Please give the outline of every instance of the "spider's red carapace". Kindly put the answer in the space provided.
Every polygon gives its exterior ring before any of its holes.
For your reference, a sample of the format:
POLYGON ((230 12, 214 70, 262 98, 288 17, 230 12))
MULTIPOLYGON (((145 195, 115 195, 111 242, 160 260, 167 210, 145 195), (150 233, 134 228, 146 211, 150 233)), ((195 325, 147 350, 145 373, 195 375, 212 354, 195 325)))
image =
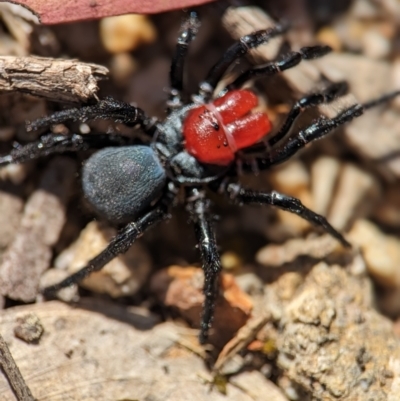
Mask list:
POLYGON ((271 129, 271 124, 266 114, 259 112, 251 112, 258 104, 257 96, 249 90, 233 90, 207 104, 198 107, 191 110, 185 120, 183 130, 186 150, 198 160, 203 163, 221 165, 227 165, 233 161, 238 150, 253 145, 268 133, 271 129))

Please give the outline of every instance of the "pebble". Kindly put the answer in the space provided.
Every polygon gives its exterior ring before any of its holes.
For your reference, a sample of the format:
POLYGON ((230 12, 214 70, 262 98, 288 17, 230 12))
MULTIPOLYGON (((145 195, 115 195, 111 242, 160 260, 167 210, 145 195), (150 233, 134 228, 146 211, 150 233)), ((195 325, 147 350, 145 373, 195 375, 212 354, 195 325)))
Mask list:
POLYGON ((328 211, 331 202, 333 198, 334 192, 340 169, 340 164, 338 160, 334 158, 326 156, 323 156, 316 160, 311 167, 311 177, 312 183, 311 188, 313 203, 313 210, 319 214, 326 215, 328 211))
MULTIPOLYGON (((302 203, 309 208, 313 208, 312 197, 310 191, 310 176, 304 164, 298 160, 294 160, 287 163, 280 168, 270 173, 270 178, 273 189, 283 194, 295 197, 301 200, 302 203)), ((301 234, 310 227, 309 223, 295 214, 278 209, 276 209, 280 222, 280 230, 285 230, 293 236, 301 234)))
POLYGON ((156 29, 146 15, 129 14, 124 15, 104 18, 100 22, 100 36, 104 47, 111 53, 120 53, 132 51, 141 45, 154 42, 156 38, 156 29))
POLYGON ((391 49, 391 43, 389 39, 382 34, 382 33, 375 29, 370 29, 365 31, 362 37, 361 41, 363 49, 363 53, 368 57, 375 59, 379 59, 384 58, 389 56, 391 49))
MULTIPOLYGON (((45 271, 42 275, 40 279, 39 287, 41 291, 47 287, 56 284, 60 282, 69 276, 69 273, 65 270, 56 269, 52 268, 45 271)), ((58 291, 56 295, 57 299, 67 303, 70 302, 77 301, 79 298, 77 285, 73 285, 69 286, 58 291)))
POLYGON ((0 190, 0 208, 1 212, 0 217, 0 250, 2 251, 11 243, 15 236, 19 227, 22 215, 24 203, 22 197, 16 195, 10 192, 0 190))
POLYGON ((114 55, 111 60, 110 67, 110 71, 113 78, 117 84, 122 85, 126 84, 130 78, 137 69, 138 67, 137 63, 133 57, 129 53, 123 52, 114 55))
MULTIPOLYGON (((147 278, 151 268, 151 258, 141 243, 135 242, 126 253, 117 257, 110 262, 101 270, 93 273, 82 282, 82 286, 98 293, 106 293, 113 297, 129 296, 135 294, 142 286, 147 278)), ((55 262, 55 267, 60 269, 67 268, 68 273, 71 274, 79 270, 86 265, 89 260, 104 250, 116 233, 115 229, 93 220, 82 231, 78 239, 68 248, 59 255, 55 262)))
MULTIPOLYGON (((392 67, 392 87, 395 89, 400 89, 400 56, 398 56, 394 61, 392 67)), ((400 97, 396 97, 392 102, 393 105, 399 110, 400 110, 400 97)))
POLYGON ((259 250, 256 255, 256 261, 264 266, 272 268, 278 268, 287 263, 291 263, 302 256, 306 256, 318 260, 323 259, 332 254, 342 252, 343 248, 338 241, 327 234, 321 236, 306 238, 297 238, 289 240, 284 243, 279 245, 275 244, 271 244, 264 247, 259 250))
POLYGON ((37 343, 41 337, 44 332, 44 328, 39 319, 34 313, 30 313, 17 318, 17 324, 14 328, 14 332, 15 336, 27 343, 37 343))
POLYGON ((328 217, 329 222, 338 230, 344 230, 353 218, 367 215, 374 204, 374 200, 379 196, 379 186, 374 177, 352 164, 344 164, 342 168, 335 195, 328 217))
POLYGON ((374 224, 367 220, 357 220, 349 232, 348 237, 353 244, 357 244, 362 250, 368 271, 375 280, 384 287, 393 288, 400 288, 400 239, 396 237, 385 234, 374 224))
POLYGON ((332 47, 334 51, 338 52, 341 51, 342 47, 342 42, 339 36, 335 30, 331 27, 324 26, 317 34, 316 37, 318 41, 324 44, 328 45, 332 47))
POLYGON ((400 228, 400 193, 399 189, 398 182, 396 182, 385 191, 384 195, 374 210, 373 217, 380 223, 392 228, 400 228))

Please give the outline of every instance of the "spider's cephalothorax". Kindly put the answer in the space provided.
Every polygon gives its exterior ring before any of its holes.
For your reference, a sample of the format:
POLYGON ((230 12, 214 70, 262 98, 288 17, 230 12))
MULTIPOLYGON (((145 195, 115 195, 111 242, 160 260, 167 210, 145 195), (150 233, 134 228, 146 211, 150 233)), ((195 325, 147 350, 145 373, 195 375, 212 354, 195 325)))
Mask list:
POLYGON ((347 86, 344 82, 330 84, 324 91, 305 96, 294 104, 281 128, 265 138, 271 129, 270 121, 264 113, 253 111, 259 101, 252 91, 240 87, 251 78, 270 76, 295 66, 303 60, 321 57, 331 50, 326 46, 305 47, 296 52, 291 52, 280 60, 245 71, 216 96, 215 89, 230 66, 252 49, 285 32, 286 27, 281 25, 244 36, 230 47, 210 71, 189 104, 182 101, 184 63, 189 43, 195 38, 199 25, 196 13, 191 13, 183 25, 170 71, 171 87, 168 104, 168 115, 164 122, 154 122, 139 108, 108 98, 94 105, 59 112, 31 123, 29 128, 34 129, 72 120, 106 119, 132 126, 138 125, 150 139, 150 145, 133 145, 128 138, 114 134, 99 134, 43 135, 38 142, 16 147, 11 153, 0 158, 0 165, 19 163, 55 153, 99 148, 84 164, 82 175, 83 192, 88 201, 104 217, 112 222, 125 225, 104 250, 79 271, 61 282, 45 289, 44 293, 49 296, 62 288, 78 282, 94 271, 99 270, 117 255, 125 252, 146 229, 169 217, 171 208, 177 204, 178 194, 184 192, 186 208, 194 225, 201 255, 205 279, 204 286, 204 312, 201 320, 200 341, 206 343, 213 316, 215 299, 218 291, 218 279, 221 267, 213 226, 213 218, 206 194, 206 189, 226 196, 229 201, 241 204, 269 204, 298 215, 329 233, 345 246, 350 244, 324 218, 305 207, 299 200, 276 192, 263 192, 244 188, 238 184, 238 164, 244 173, 253 171, 254 165, 259 170, 267 169, 288 159, 310 142, 322 137, 341 125, 359 116, 368 108, 399 95, 397 91, 362 105, 356 104, 346 109, 331 119, 321 117, 304 129, 290 133, 294 123, 303 110, 331 101, 347 92, 347 86))

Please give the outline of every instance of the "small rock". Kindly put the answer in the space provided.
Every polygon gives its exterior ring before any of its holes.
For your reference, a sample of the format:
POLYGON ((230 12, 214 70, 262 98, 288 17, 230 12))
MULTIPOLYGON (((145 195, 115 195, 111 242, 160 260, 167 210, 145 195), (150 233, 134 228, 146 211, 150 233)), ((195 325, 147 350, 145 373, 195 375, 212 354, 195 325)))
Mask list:
POLYGON ((367 268, 369 272, 377 282, 386 287, 393 288, 400 288, 400 239, 396 237, 384 234, 376 225, 366 220, 358 220, 353 226, 348 235, 352 243, 359 245, 363 253, 366 263, 367 268))
POLYGON ((104 18, 100 22, 100 36, 104 47, 111 53, 121 53, 134 50, 142 44, 151 43, 156 39, 156 32, 155 28, 146 15, 128 14, 124 15, 104 18))
MULTIPOLYGON (((183 317, 196 327, 199 327, 200 320, 204 299, 203 289, 204 277, 202 269, 193 267, 186 267, 173 266, 162 270, 154 275, 151 281, 151 289, 166 306, 177 308, 183 317)), ((230 340, 240 327, 244 325, 250 316, 253 305, 251 300, 245 293, 241 291, 232 275, 223 273, 220 279, 220 293, 218 296, 215 307, 215 316, 210 337, 210 342, 221 348, 226 342, 230 340)))
POLYGON ((324 26, 317 34, 316 37, 318 41, 324 44, 328 45, 332 47, 334 51, 338 52, 341 51, 342 47, 342 42, 339 36, 335 30, 331 27, 324 26))
POLYGON ((129 79, 138 68, 137 63, 133 57, 128 53, 118 53, 113 56, 111 60, 110 69, 111 74, 114 80, 117 84, 122 85, 127 84, 129 79))
POLYGON ((22 214, 23 208, 23 198, 12 193, 0 190, 0 208, 1 212, 0 217, 0 251, 4 250, 11 242, 15 236, 18 229, 22 214))
POLYGON ((17 324, 14 329, 15 336, 28 343, 37 343, 41 337, 44 331, 44 329, 37 315, 31 313, 17 318, 17 324))
MULTIPOLYGON (((322 262, 313 267, 291 301, 285 303, 283 317, 279 324, 279 333, 276 344, 278 353, 277 363, 287 378, 305 393, 307 398, 330 401, 341 399, 345 400, 389 400, 393 393, 393 384, 392 380, 381 381, 382 371, 392 371, 391 364, 400 362, 400 342, 393 332, 393 325, 390 320, 378 314, 374 308, 371 283, 366 277, 353 276, 339 265, 328 265, 322 262)), ((268 289, 272 292, 276 291, 273 285, 268 289)))
POLYGON ((224 252, 221 256, 221 264, 223 268, 224 269, 228 271, 237 270, 241 267, 243 263, 241 259, 236 253, 231 251, 226 251, 228 252, 224 252))
POLYGON ((374 59, 378 59, 387 57, 390 53, 391 49, 391 44, 389 39, 383 35, 377 30, 373 29, 368 29, 364 34, 362 38, 362 42, 363 48, 365 55, 369 57, 374 59))
POLYGON ((10 164, 0 168, 0 179, 5 181, 6 180, 10 180, 14 185, 18 185, 22 183, 26 178, 28 174, 29 166, 28 164, 10 164))
POLYGON ((313 211, 323 215, 327 215, 330 204, 332 201, 336 183, 340 169, 340 164, 338 160, 331 157, 326 156, 318 158, 313 164, 311 168, 312 186, 313 211))
POLYGON ((75 177, 76 163, 67 157, 58 156, 49 163, 41 178, 39 186, 28 199, 18 229, 12 242, 4 254, 0 269, 0 290, 2 294, 16 300, 21 300, 25 302, 31 302, 36 299, 41 275, 49 268, 52 255, 52 248, 58 240, 66 218, 66 207, 75 177))
MULTIPOLYGON (((312 197, 310 191, 310 176, 303 163, 298 160, 290 161, 280 168, 271 172, 270 177, 274 190, 286 195, 292 196, 298 198, 307 208, 312 208, 312 197)), ((310 227, 310 224, 305 220, 295 214, 284 211, 277 208, 277 213, 281 225, 280 230, 286 230, 293 236, 301 234, 310 227)))
MULTIPOLYGON (((141 244, 136 241, 126 253, 115 258, 99 271, 93 273, 82 282, 82 286, 96 292, 102 293, 106 293, 113 297, 129 296, 135 294, 142 286, 147 278, 151 268, 151 262, 150 257, 147 252, 141 244)), ((61 268, 67 267, 69 274, 75 273, 87 264, 89 260, 97 255, 106 248, 110 241, 117 233, 115 229, 95 221, 91 221, 81 233, 77 241, 73 244, 68 249, 61 253, 56 262, 56 267, 61 268)))
MULTIPOLYGON (((54 269, 49 269, 44 272, 41 277, 39 287, 41 291, 47 287, 56 284, 60 282, 69 276, 69 273, 65 270, 56 269, 52 268, 54 269)), ((69 286, 60 290, 56 294, 56 298, 64 302, 70 302, 77 301, 79 298, 77 285, 73 285, 69 286)))
POLYGON ((249 395, 252 399, 256 400, 281 401, 286 401, 288 400, 281 390, 273 383, 270 381, 265 379, 264 375, 262 373, 255 371, 250 372, 243 372, 238 375, 233 376, 229 382, 235 385, 249 395))
POLYGON ((256 253, 256 261, 262 265, 269 267, 274 267, 278 268, 287 263, 293 262, 298 258, 304 256, 319 260, 323 259, 334 253, 340 253, 344 251, 344 249, 338 241, 327 234, 317 237, 313 237, 305 239, 301 238, 298 238, 290 240, 281 245, 272 244, 262 248, 256 253))
MULTIPOLYGON (((392 67, 392 84, 393 88, 400 88, 400 56, 398 56, 394 61, 392 67)), ((396 97, 392 102, 395 107, 399 110, 400 110, 400 97, 396 97)))
POLYGON ((373 200, 377 198, 379 194, 379 187, 374 177, 355 166, 351 164, 345 164, 342 169, 334 199, 331 209, 328 215, 329 222, 338 230, 344 230, 350 221, 356 217, 365 216, 370 210, 374 204, 373 200))
POLYGON ((373 216, 375 220, 386 226, 394 228, 400 228, 400 193, 397 181, 395 184, 385 191, 384 195, 379 203, 374 210, 373 216))

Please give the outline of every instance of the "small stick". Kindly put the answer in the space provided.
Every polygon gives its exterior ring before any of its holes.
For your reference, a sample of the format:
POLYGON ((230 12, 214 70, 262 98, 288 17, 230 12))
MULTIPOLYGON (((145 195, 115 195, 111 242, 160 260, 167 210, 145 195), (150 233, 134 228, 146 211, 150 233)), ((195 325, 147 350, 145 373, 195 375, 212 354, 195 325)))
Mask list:
POLYGON ((0 59, 0 93, 5 92, 21 92, 44 98, 51 101, 70 103, 77 103, 86 102, 91 99, 97 99, 96 94, 98 90, 98 81, 107 78, 108 72, 107 68, 99 65, 80 62, 76 60, 58 59, 31 56, 25 57, 3 56, 0 59))
POLYGON ((6 343, 4 339, 0 333, 0 365, 11 386, 18 401, 36 401, 32 394, 29 388, 25 382, 18 367, 15 362, 6 343))

